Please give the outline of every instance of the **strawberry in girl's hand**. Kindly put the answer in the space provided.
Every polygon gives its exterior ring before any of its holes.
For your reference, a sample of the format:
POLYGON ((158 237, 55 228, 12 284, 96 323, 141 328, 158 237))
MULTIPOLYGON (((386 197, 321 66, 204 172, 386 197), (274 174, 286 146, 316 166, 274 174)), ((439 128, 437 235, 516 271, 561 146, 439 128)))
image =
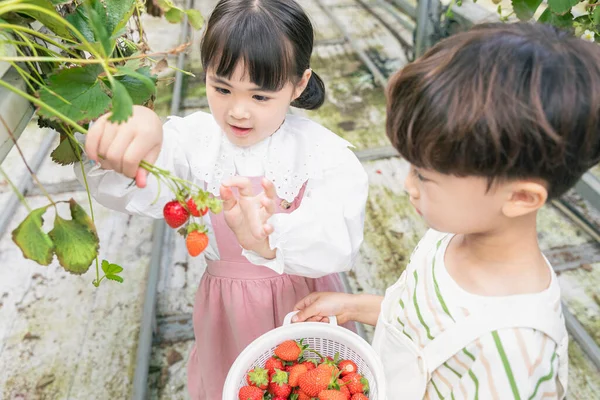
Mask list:
POLYGON ((240 389, 238 396, 239 400, 262 400, 263 398, 263 390, 262 390, 255 386, 245 386, 240 389))
POLYGON ((296 365, 295 365, 290 369, 289 373, 288 382, 292 387, 297 387, 298 385, 298 381, 300 376, 305 373, 308 372, 306 365, 300 364, 296 365))
POLYGON ((169 226, 173 228, 177 228, 183 225, 187 221, 189 217, 189 213, 182 205, 178 200, 173 200, 167 203, 166 203, 163 209, 163 215, 166 222, 169 226))
POLYGON ((284 367, 282 361, 273 357, 270 357, 266 362, 264 368, 268 370, 270 374, 275 373, 275 369, 284 370, 284 367))
POLYGON ((326 390, 329 386, 333 379, 332 374, 330 370, 325 368, 317 368, 312 370, 305 373, 299 377, 298 383, 301 390, 308 395, 312 397, 317 397, 321 391, 326 390))
POLYGON ((346 395, 339 391, 335 390, 324 390, 319 393, 319 400, 347 400, 346 395))
POLYGON ((368 380, 357 373, 351 373, 342 378, 348 388, 352 394, 361 393, 367 393, 369 390, 369 385, 368 380))
POLYGON ((277 370, 277 372, 272 376, 271 381, 269 385, 269 392, 273 394, 276 397, 280 397, 287 398, 291 393, 292 389, 288 382, 288 375, 285 371, 277 370))
POLYGON ((369 399, 365 394, 361 393, 355 393, 351 398, 351 400, 369 400, 369 399))
POLYGON ((343 360, 339 362, 338 366, 341 372, 342 377, 347 375, 351 373, 357 373, 358 371, 357 365, 352 361, 350 360, 343 360))
POLYGON ((198 230, 193 230, 189 232, 186 238, 186 246, 191 257, 195 257, 202 253, 207 247, 209 242, 208 237, 204 231, 198 230))
POLYGON ((186 203, 190 214, 193 216, 197 217, 204 216, 208 211, 208 207, 205 207, 199 210, 198 209, 196 204, 193 198, 189 198, 186 203))
POLYGON ((267 389, 269 382, 268 370, 261 368, 256 368, 248 372, 247 377, 247 381, 248 385, 257 387, 263 390, 267 389))
POLYGON ((287 340, 276 347, 274 354, 281 359, 285 361, 295 361, 299 359, 303 352, 308 346, 302 344, 302 339, 299 345, 295 340, 287 340))

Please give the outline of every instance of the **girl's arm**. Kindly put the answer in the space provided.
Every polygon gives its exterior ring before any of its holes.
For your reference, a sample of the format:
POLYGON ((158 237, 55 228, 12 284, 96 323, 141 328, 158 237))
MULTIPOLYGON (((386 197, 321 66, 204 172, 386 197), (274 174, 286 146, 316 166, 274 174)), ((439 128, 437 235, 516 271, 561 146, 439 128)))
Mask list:
POLYGON ((244 251, 244 255, 253 263, 266 266, 278 272, 315 278, 334 273, 350 270, 358 254, 359 248, 363 240, 363 233, 366 201, 368 192, 368 182, 367 175, 358 159, 350 149, 344 149, 335 167, 325 170, 321 179, 313 179, 308 182, 300 208, 289 214, 282 213, 273 215, 268 221, 274 231, 269 237, 269 244, 277 256, 271 260, 264 258, 253 252, 244 251))

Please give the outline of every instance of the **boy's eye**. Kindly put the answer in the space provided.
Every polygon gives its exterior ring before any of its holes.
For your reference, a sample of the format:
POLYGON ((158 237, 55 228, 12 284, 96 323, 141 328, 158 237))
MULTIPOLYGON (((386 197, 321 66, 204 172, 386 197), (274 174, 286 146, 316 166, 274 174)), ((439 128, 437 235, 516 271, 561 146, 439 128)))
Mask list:
POLYGON ((255 95, 252 97, 256 100, 261 102, 269 100, 269 98, 265 96, 257 95, 255 95))
POLYGON ((231 92, 227 89, 222 88, 218 87, 215 87, 215 89, 218 93, 223 94, 228 94, 231 92))
POLYGON ((423 176, 421 175, 417 169, 413 169, 413 172, 414 174, 417 178, 418 179, 423 182, 427 181, 427 179, 423 176))

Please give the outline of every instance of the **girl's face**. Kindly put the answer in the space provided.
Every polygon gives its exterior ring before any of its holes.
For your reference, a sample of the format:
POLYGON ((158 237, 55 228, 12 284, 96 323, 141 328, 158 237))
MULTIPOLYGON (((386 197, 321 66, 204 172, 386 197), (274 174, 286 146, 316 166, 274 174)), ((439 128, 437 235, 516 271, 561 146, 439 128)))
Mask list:
POLYGON ((284 120, 291 102, 297 98, 304 90, 312 73, 308 69, 296 86, 289 82, 279 91, 267 91, 250 81, 242 62, 239 62, 230 80, 221 76, 217 76, 212 68, 208 68, 206 81, 208 103, 213 116, 230 141, 235 145, 245 147, 255 144, 270 136, 278 130, 284 120))

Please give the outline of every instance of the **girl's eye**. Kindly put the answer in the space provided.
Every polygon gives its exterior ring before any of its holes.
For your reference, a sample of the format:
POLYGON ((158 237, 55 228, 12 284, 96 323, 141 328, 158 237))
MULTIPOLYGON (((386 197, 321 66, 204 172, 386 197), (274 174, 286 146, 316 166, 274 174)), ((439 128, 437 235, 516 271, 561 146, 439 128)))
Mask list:
POLYGON ((215 89, 218 93, 223 94, 228 94, 231 92, 227 89, 216 87, 215 87, 215 89))
POLYGON ((253 98, 258 101, 261 102, 263 102, 269 100, 269 98, 265 96, 258 95, 254 95, 253 98))

